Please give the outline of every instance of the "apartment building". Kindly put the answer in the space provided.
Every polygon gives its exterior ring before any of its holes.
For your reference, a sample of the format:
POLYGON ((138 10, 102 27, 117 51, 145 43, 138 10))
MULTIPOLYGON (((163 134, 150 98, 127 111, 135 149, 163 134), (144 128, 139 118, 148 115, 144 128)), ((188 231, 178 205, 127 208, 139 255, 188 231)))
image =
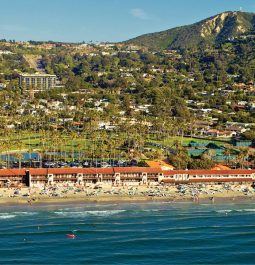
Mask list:
POLYGON ((35 91, 48 90, 54 88, 56 85, 56 75, 44 74, 33 74, 21 73, 19 77, 19 84, 23 89, 27 90, 31 90, 31 89, 35 91))

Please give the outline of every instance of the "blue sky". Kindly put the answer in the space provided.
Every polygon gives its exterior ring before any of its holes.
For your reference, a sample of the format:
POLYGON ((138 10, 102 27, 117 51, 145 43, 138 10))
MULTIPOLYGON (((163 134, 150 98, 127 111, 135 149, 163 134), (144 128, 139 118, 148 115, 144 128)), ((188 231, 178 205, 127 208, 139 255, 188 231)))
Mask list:
POLYGON ((205 18, 224 11, 235 10, 239 10, 241 6, 243 11, 251 12, 255 12, 255 0, 0 0, 1 11, 0 20, 0 38, 20 40, 46 40, 78 42, 83 41, 122 41, 146 33, 168 29, 177 26, 193 23, 205 18))

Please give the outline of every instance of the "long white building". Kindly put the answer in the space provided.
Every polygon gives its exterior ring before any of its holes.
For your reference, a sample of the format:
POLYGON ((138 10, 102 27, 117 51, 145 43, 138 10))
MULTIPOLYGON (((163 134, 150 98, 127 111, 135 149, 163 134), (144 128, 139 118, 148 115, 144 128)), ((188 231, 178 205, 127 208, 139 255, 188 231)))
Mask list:
POLYGON ((241 184, 246 183, 252 185, 255 183, 255 170, 247 170, 243 169, 233 170, 170 170, 164 171, 158 168, 134 167, 118 167, 114 168, 48 168, 50 169, 42 168, 14 169, 0 169, 0 187, 4 187, 8 183, 14 187, 19 185, 31 187, 41 187, 45 185, 56 185, 77 184, 81 185, 92 184, 110 184, 115 186, 130 185, 156 185, 160 184, 165 185, 170 185, 203 183, 214 184, 232 183, 241 184))

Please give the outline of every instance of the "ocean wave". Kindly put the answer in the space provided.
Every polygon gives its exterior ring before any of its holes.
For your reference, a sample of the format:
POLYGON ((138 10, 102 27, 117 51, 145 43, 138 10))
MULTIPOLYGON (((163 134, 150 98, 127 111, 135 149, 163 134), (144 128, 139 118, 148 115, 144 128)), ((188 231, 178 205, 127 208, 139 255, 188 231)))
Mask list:
POLYGON ((60 211, 64 211, 68 212, 69 211, 73 211, 71 212, 77 211, 81 209, 84 209, 84 207, 71 207, 69 208, 61 208, 57 210, 60 211))
POLYGON ((233 210, 228 209, 226 210, 216 210, 217 213, 229 213, 233 211, 233 210))
POLYGON ((92 211, 88 210, 89 211, 71 211, 73 212, 67 211, 61 211, 53 212, 56 214, 60 216, 67 217, 71 217, 76 218, 90 216, 103 216, 101 217, 115 215, 127 211, 125 210, 96 210, 92 211))
POLYGON ((27 212, 23 211, 25 212, 13 212, 13 214, 21 216, 33 216, 38 214, 38 212, 27 212))
POLYGON ((0 219, 9 219, 14 218, 17 216, 15 214, 5 213, 0 213, 0 219))
POLYGON ((234 211, 241 212, 255 212, 255 209, 238 209, 234 211))
POLYGON ((10 213, 6 212, 2 213, 4 212, 0 213, 0 219, 8 219, 18 217, 33 216, 39 213, 37 212, 8 212, 10 213))
POLYGON ((238 212, 255 212, 255 209, 228 209, 224 210, 218 210, 215 212, 219 213, 223 213, 238 212))
MULTIPOLYGON (((167 210, 155 209, 149 209, 147 210, 140 210, 143 212, 154 212, 165 211, 167 210)), ((139 210, 138 211, 139 213, 139 210)))
POLYGON ((101 210, 97 211, 87 211, 88 214, 96 216, 105 216, 118 214, 127 211, 125 210, 101 210))
POLYGON ((72 211, 72 212, 76 211, 78 212, 80 210, 89 211, 89 209, 102 208, 107 207, 109 207, 107 208, 116 206, 119 204, 96 204, 95 207, 90 206, 92 205, 84 206, 85 205, 81 206, 67 207, 56 209, 59 211, 72 211))

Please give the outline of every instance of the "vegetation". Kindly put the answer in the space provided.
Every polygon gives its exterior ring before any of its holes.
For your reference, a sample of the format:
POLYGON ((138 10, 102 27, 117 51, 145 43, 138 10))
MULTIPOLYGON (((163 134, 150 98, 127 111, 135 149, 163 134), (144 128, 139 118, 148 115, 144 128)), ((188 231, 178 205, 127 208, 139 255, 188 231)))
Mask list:
MULTIPOLYGON (((187 147, 192 139, 198 143, 213 142, 225 150, 225 163, 229 163, 231 159, 243 166, 248 161, 253 164, 253 155, 241 156, 242 151, 240 147, 236 147, 237 152, 227 152, 232 137, 254 141, 255 106, 255 88, 254 84, 255 72, 255 40, 251 27, 252 14, 240 13, 227 13, 193 25, 172 30, 167 33, 172 39, 172 44, 162 38, 162 48, 176 47, 181 43, 185 45, 184 33, 188 31, 188 37, 193 46, 185 49, 152 50, 142 46, 137 47, 128 43, 116 44, 73 44, 33 42, 26 43, 10 42, 4 40, 0 41, 0 51, 4 51, 0 56, 0 135, 1 153, 38 150, 46 156, 51 152, 61 156, 57 159, 97 159, 135 159, 139 160, 168 158, 177 169, 213 167, 212 154, 199 155, 195 157, 188 155, 187 147), (33 88, 27 92, 19 86, 18 77, 19 72, 35 73, 37 67, 33 60, 38 60, 44 72, 57 75, 58 86, 50 90, 34 93, 33 88), (207 30, 213 32, 209 22, 214 19, 217 21, 216 26, 221 26, 221 32, 210 37, 206 36, 207 43, 197 39, 197 33, 201 38, 201 29, 207 24, 207 30), (248 31, 239 36, 236 31, 236 19, 238 15, 238 21, 248 31), (217 135, 212 134, 211 130, 219 132, 233 132, 236 134, 223 136, 220 141, 217 135)), ((156 33, 151 40, 159 37, 156 33)))
POLYGON ((165 49, 169 48, 173 49, 183 49, 197 47, 203 47, 206 45, 216 45, 239 36, 244 33, 248 33, 254 30, 254 13, 238 12, 224 12, 224 13, 217 15, 188 26, 184 26, 171 29, 155 33, 147 34, 137 37, 126 42, 133 44, 143 46, 143 45, 152 49, 165 49))

